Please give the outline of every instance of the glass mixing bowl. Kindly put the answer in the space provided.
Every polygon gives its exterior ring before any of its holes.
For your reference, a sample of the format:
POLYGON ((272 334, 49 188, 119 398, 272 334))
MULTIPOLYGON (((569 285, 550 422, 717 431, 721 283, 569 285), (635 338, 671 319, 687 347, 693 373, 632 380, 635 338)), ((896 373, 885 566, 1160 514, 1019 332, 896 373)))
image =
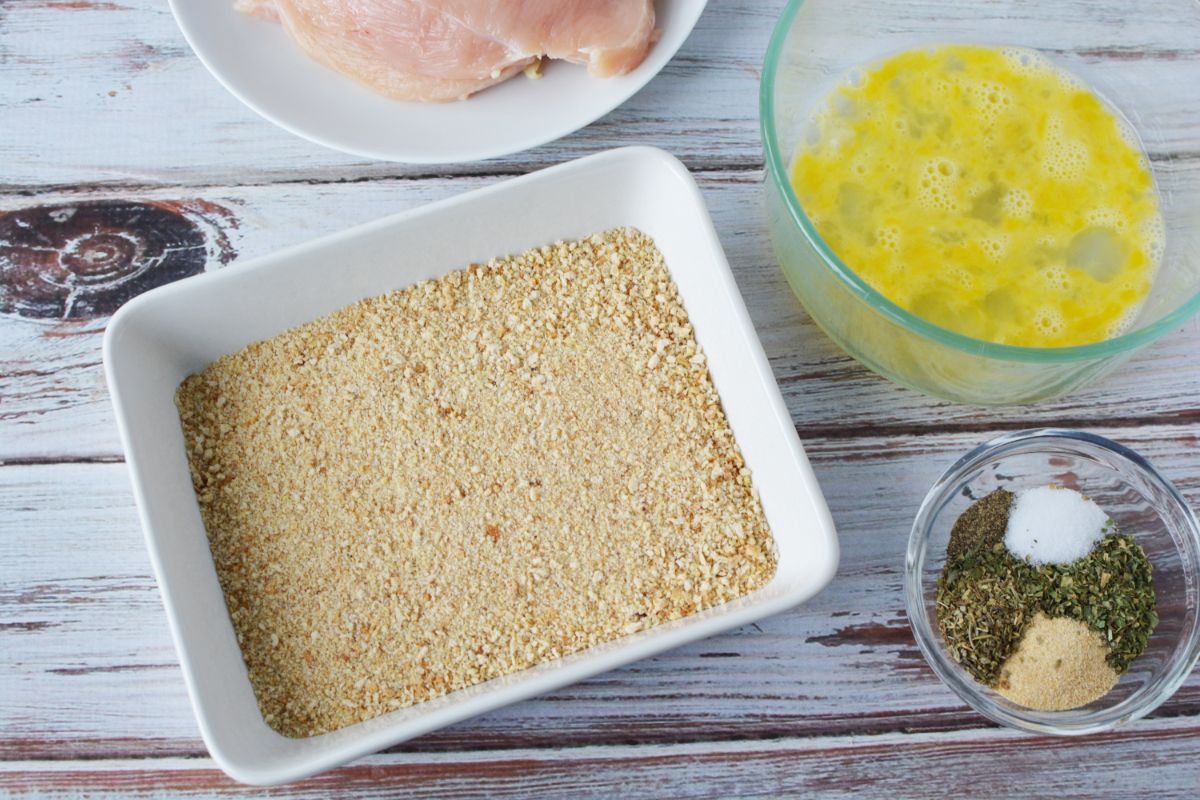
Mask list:
POLYGON ((1038 732, 1065 735, 1099 732, 1144 716, 1168 699, 1186 678, 1200 658, 1200 524, 1181 494, 1144 459, 1121 445, 1092 434, 1064 430, 1042 429, 1004 435, 975 449, 951 466, 929 491, 914 521, 907 552, 905 581, 907 612, 917 643, 934 672, 971 707, 997 723, 1038 732), (1088 495, 1144 548, 1152 564, 1159 622, 1142 653, 1107 695, 1082 708, 1065 711, 1036 711, 1017 705, 975 680, 946 654, 936 622, 936 590, 953 522, 970 504, 997 489, 1020 490, 1054 483, 1088 495))
POLYGON ((872 370, 903 385, 952 401, 985 405, 1026 403, 1063 395, 1105 374, 1136 350, 1157 339, 1200 309, 1200 58, 1195 57, 1195 43, 1200 41, 1199 0, 1154 0, 1133 4, 1067 2, 1063 0, 970 0, 936 5, 905 0, 792 0, 777 25, 767 53, 761 86, 761 123, 766 165, 765 189, 771 235, 778 260, 792 288, 810 315, 838 345, 872 370), (1036 348, 1002 345, 970 338, 922 320, 876 292, 823 242, 789 185, 789 168, 807 118, 841 79, 855 67, 905 49, 940 43, 1014 45, 1040 49, 1057 63, 1081 77, 1127 117, 1145 145, 1160 192, 1166 231, 1166 250, 1152 290, 1135 323, 1124 335, 1100 343, 1064 348, 1036 348))

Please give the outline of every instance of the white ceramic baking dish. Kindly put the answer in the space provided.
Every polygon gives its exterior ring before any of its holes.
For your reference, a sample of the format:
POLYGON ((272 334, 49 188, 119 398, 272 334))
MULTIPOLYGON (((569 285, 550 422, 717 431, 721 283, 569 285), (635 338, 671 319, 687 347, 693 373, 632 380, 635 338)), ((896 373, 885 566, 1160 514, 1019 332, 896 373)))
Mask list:
POLYGON ((735 284, 695 182, 682 164, 659 149, 636 147, 600 153, 294 247, 274 255, 165 286, 132 300, 112 318, 103 346, 106 370, 146 540, 199 726, 214 760, 233 777, 252 784, 272 784, 301 778, 440 727, 789 608, 817 593, 833 576, 839 556, 834 526, 735 284), (755 479, 779 553, 778 572, 769 585, 748 597, 576 654, 311 739, 288 739, 271 730, 260 716, 218 582, 187 468, 183 437, 172 396, 181 380, 219 357, 354 302, 477 262, 618 226, 635 226, 655 239, 677 284, 736 437, 755 479))

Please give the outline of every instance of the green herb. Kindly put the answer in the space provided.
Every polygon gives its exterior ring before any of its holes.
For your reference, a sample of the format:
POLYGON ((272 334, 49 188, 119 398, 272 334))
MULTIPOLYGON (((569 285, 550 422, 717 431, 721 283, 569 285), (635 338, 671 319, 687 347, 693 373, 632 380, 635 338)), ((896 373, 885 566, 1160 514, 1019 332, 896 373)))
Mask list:
POLYGON ((1101 634, 1109 648, 1108 664, 1120 674, 1144 649, 1157 621, 1151 562, 1131 536, 1117 532, 1114 525, 1088 555, 1069 565, 1034 565, 1014 557, 1004 546, 1003 535, 1013 497, 1002 489, 987 496, 965 511, 954 526, 937 592, 937 622, 949 655, 981 683, 995 686, 1002 665, 1015 649, 1028 624, 1040 610, 1048 616, 1078 619, 1101 634), (1003 519, 998 523, 995 515, 1002 509, 1003 519))
POLYGON ((1002 666, 1014 649, 1039 606, 1037 594, 1030 595, 1030 587, 1024 578, 1032 568, 1012 557, 1004 547, 1002 541, 989 548, 969 548, 948 559, 939 580, 937 595, 937 621, 947 652, 980 683, 995 685, 1002 666))
POLYGON ((954 559, 978 548, 989 548, 1003 541, 1014 496, 1011 492, 1004 490, 996 490, 970 506, 954 523, 947 548, 947 559, 954 559))
POLYGON ((1156 602, 1153 589, 1152 566, 1144 551, 1130 535, 1111 532, 1098 543, 1089 555, 1066 567, 1057 567, 1061 575, 1041 607, 1048 616, 1071 616, 1085 623, 1101 634, 1109 646, 1108 664, 1119 673, 1124 672, 1133 660, 1145 650, 1149 636, 1157 625, 1156 602))

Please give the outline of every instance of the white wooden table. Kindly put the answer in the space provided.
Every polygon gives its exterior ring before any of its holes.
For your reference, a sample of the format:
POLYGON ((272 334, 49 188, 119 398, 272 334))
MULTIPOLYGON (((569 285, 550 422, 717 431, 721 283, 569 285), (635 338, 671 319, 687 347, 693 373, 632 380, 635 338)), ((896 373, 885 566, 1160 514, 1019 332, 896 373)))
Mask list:
MULTIPOLYGON (((0 210, 10 226, 76 209, 81 225, 100 220, 171 252, 128 286, 143 290, 161 276, 227 266, 318 235, 617 144, 652 143, 679 155, 698 176, 745 299, 840 528, 843 564, 831 588, 802 608, 436 733, 310 781, 269 792, 290 797, 528 796, 710 797, 870 791, 889 796, 1035 796, 1130 797, 1152 789, 1157 796, 1198 796, 1200 784, 1200 673, 1149 718, 1110 734, 1069 741, 999 730, 967 708, 925 667, 903 612, 902 566, 908 526, 927 485, 959 453, 1001 431, 1046 424, 1090 429, 1143 451, 1200 507, 1200 319, 1192 321, 1143 353, 1103 384, 1066 400, 1026 409, 987 411, 936 402, 875 378, 835 349, 798 308, 771 258, 760 204, 761 158, 757 126, 757 84, 761 57, 782 0, 714 1, 681 53, 654 82, 619 110, 562 141, 508 159, 454 167, 418 168, 358 161, 304 142, 263 122, 222 90, 187 49, 163 0, 0 0, 0 210)), ((113 292, 67 297, 50 293, 0 317, 0 795, 70 797, 218 797, 254 794, 216 771, 198 737, 143 546, 102 374, 99 344, 113 292)), ((123 266, 123 242, 110 242, 94 268, 98 285, 123 266)))

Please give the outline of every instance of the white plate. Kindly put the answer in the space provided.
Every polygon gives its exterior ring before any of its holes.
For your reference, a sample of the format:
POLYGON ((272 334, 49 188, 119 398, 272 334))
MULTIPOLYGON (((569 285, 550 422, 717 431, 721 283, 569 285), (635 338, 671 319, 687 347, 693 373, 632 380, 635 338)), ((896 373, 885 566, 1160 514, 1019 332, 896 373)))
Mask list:
POLYGON ((660 150, 641 147, 610 151, 511 180, 308 243, 253 262, 183 280, 133 299, 112 318, 104 342, 105 367, 145 536, 200 729, 215 761, 235 779, 265 785, 301 778, 428 731, 786 609, 814 595, 833 577, 838 557, 834 526, 735 284, 695 182, 680 162, 660 150), (736 601, 600 646, 317 737, 290 740, 269 729, 259 713, 217 579, 188 471, 182 431, 172 397, 181 380, 219 357, 357 301, 502 255, 629 224, 654 238, 678 287, 732 428, 758 488, 779 553, 778 573, 766 587, 736 601))
POLYGON ((315 62, 294 45, 279 24, 250 17, 233 10, 233 0, 169 0, 179 26, 195 53, 211 72, 230 92, 268 120, 311 141, 361 157, 421 164, 465 162, 506 155, 557 139, 594 121, 624 102, 659 72, 682 45, 702 13, 708 0, 658 0, 655 4, 661 36, 642 64, 628 75, 604 79, 588 77, 584 66, 555 62, 547 65, 543 79, 530 80, 521 75, 463 101, 440 104, 400 102, 384 98, 345 76, 315 62))

